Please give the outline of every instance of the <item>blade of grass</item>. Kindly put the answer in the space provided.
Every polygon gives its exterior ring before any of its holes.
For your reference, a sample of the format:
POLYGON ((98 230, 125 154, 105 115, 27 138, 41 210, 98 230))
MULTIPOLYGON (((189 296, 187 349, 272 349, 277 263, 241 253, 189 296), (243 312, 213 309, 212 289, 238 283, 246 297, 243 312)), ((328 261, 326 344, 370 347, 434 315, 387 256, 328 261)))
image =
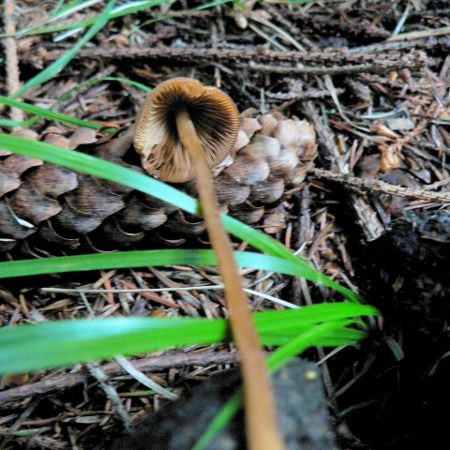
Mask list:
POLYGON ((0 126, 5 127, 21 127, 26 126, 25 123, 26 122, 18 122, 13 120, 0 118, 0 126))
MULTIPOLYGON (((0 38, 3 38, 9 36, 13 37, 17 37, 22 36, 28 34, 34 34, 31 32, 43 28, 47 24, 61 17, 59 13, 64 4, 64 0, 58 0, 54 6, 52 11, 49 15, 49 17, 42 22, 33 26, 22 29, 11 35, 0 33, 0 38)), ((69 5, 67 5, 62 9, 65 9, 69 7, 71 3, 81 3, 75 1, 73 2, 69 2, 69 5)))
POLYGON ((47 23, 52 21, 59 20, 72 14, 94 5, 104 0, 88 0, 86 1, 74 1, 70 2, 59 10, 55 12, 51 15, 47 21, 47 23))
POLYGON ((69 90, 56 102, 56 104, 60 101, 64 101, 74 92, 76 92, 83 88, 107 81, 112 81, 130 85, 139 89, 147 93, 151 93, 152 89, 145 85, 141 83, 127 78, 121 77, 106 76, 104 77, 94 78, 83 82, 69 90))
MULTIPOLYGON (((165 249, 163 250, 133 251, 126 251, 114 253, 103 253, 44 258, 39 260, 39 264, 33 259, 0 262, 0 279, 37 275, 83 271, 125 268, 132 267, 146 267, 180 265, 187 265, 208 267, 218 265, 213 251, 204 249, 199 250, 191 249, 165 249)), ((234 252, 240 267, 271 271, 293 276, 303 276, 309 279, 309 273, 305 273, 302 268, 290 261, 280 258, 248 252, 234 252)), ((311 281, 316 281, 313 276, 311 281)))
MULTIPOLYGON (((14 36, 21 37, 19 36, 30 35, 52 33, 58 32, 66 30, 82 29, 93 24, 97 21, 99 16, 96 16, 75 22, 49 27, 45 27, 44 25, 50 22, 61 19, 59 15, 52 16, 42 24, 17 31, 14 36)), ((163 4, 168 4, 170 0, 153 0, 151 1, 133 2, 129 5, 121 5, 112 10, 109 20, 113 20, 127 15, 136 13, 163 4)), ((240 2, 235 0, 217 0, 215 1, 209 2, 192 9, 192 11, 198 11, 230 3, 240 6, 240 2)), ((172 17, 170 14, 169 15, 157 18, 147 22, 141 26, 146 24, 165 20, 172 17)), ((0 39, 7 36, 4 34, 0 34, 0 39)))
MULTIPOLYGON (((228 3, 232 3, 234 7, 240 7, 242 6, 240 1, 232 0, 216 0, 209 2, 205 3, 194 8, 184 10, 184 12, 188 14, 191 12, 200 11, 212 8, 223 5, 228 3)), ((146 21, 140 24, 138 28, 141 29, 148 25, 154 24, 160 22, 171 19, 176 17, 176 13, 167 13, 166 15, 154 18, 146 21)))
POLYGON ((279 331, 277 327, 270 324, 281 317, 283 318, 283 331, 288 333, 299 316, 306 324, 321 323, 325 321, 340 321, 350 317, 364 315, 364 312, 371 311, 371 315, 378 315, 379 311, 375 307, 351 302, 342 302, 338 303, 324 303, 316 305, 312 305, 298 309, 290 310, 265 311, 264 315, 258 319, 265 324, 267 333, 277 331, 279 331))
MULTIPOLYGON (((151 266, 173 265, 216 266, 216 260, 213 252, 209 250, 166 249, 165 250, 134 251, 111 253, 104 253, 57 257, 41 259, 38 264, 33 260, 23 260, 0 262, 0 278, 10 278, 24 276, 81 271, 151 266)), ((334 288, 327 277, 313 269, 297 263, 293 260, 248 252, 236 252, 237 264, 241 267, 263 270, 299 277, 334 288)))
POLYGON ((44 83, 53 77, 63 69, 68 64, 84 45, 88 42, 108 23, 112 9, 117 1, 118 0, 109 0, 101 15, 97 19, 92 26, 70 50, 59 58, 38 74, 23 85, 12 97, 17 98, 32 89, 44 83))
POLYGON ((24 102, 0 95, 0 103, 8 106, 20 109, 24 111, 45 119, 57 121, 73 125, 92 129, 99 130, 103 128, 102 126, 93 122, 86 121, 76 118, 60 113, 38 107, 24 102))
POLYGON ((76 363, 109 358, 119 355, 128 355, 196 344, 201 343, 207 345, 220 342, 227 339, 227 321, 195 319, 114 318, 103 319, 59 321, 0 329, 0 373, 14 373, 52 368, 76 363))
MULTIPOLYGON (((35 28, 35 27, 19 31, 16 35, 18 36, 52 33, 66 30, 86 27, 96 23, 99 19, 98 15, 92 17, 71 23, 47 27, 41 27, 35 28)), ((169 3, 169 0, 153 0, 149 1, 143 1, 138 4, 136 2, 132 2, 129 6, 119 6, 113 9, 109 17, 109 20, 113 20, 127 15, 136 13, 163 4, 169 3)))
MULTIPOLYGON (((0 374, 46 369, 87 361, 110 358, 119 354, 126 355, 192 345, 208 345, 229 340, 228 321, 223 319, 159 318, 139 318, 133 317, 84 320, 73 320, 49 322, 31 325, 24 325, 0 328, 0 374)), ((283 336, 283 314, 273 315, 271 323, 264 319, 265 312, 254 314, 255 324, 263 340, 269 345, 277 345, 281 337, 288 340, 317 326, 315 322, 308 323, 301 310, 296 310, 293 317, 299 329, 287 330, 283 336), (274 320, 280 330, 280 336, 274 337, 266 332, 274 320)), ((345 328, 351 322, 355 312, 359 315, 373 315, 373 308, 354 304, 351 308, 347 308, 346 320, 331 322, 340 325, 333 328, 334 335, 322 336, 315 341, 316 345, 323 345, 326 341, 329 345, 353 343, 355 339, 363 336, 363 332, 350 336, 345 328)), ((305 308, 312 308, 320 312, 322 305, 313 305, 305 308)), ((345 304, 334 304, 334 309, 338 309, 345 304)), ((327 320, 323 317, 320 322, 327 320)))
MULTIPOLYGON (((80 152, 69 151, 47 143, 33 141, 19 137, 0 134, 0 148, 24 155, 44 160, 76 171, 123 184, 169 203, 189 213, 201 216, 198 202, 184 193, 155 179, 118 165, 80 152)), ((273 256, 277 256, 296 265, 308 279, 331 288, 353 301, 359 301, 358 296, 350 290, 340 285, 321 273, 295 255, 274 239, 226 215, 221 215, 226 230, 261 251, 273 256)))
MULTIPOLYGON (((24 111, 46 119, 97 130, 102 130, 107 134, 114 134, 115 129, 105 129, 103 125, 72 117, 61 113, 55 112, 50 109, 45 109, 23 102, 7 97, 0 95, 0 104, 2 104, 20 109, 24 111)), ((88 80, 69 90, 54 103, 53 107, 66 100, 74 92, 78 91, 84 87, 89 86, 106 81, 113 81, 131 85, 147 93, 151 92, 152 89, 136 81, 121 77, 103 77, 89 80, 88 80)), ((30 120, 19 123, 5 119, 0 119, 0 126, 17 127, 27 127, 35 123, 37 119, 30 120)))

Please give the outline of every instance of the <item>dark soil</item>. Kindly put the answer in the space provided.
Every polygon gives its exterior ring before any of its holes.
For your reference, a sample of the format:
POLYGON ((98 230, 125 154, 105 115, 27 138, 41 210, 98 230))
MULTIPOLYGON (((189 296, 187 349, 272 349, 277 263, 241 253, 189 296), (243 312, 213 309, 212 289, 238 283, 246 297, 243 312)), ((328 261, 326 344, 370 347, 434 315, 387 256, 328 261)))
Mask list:
MULTIPOLYGON (((112 450, 127 448, 136 450, 147 449, 150 441, 154 448, 173 450, 191 449, 204 430, 230 396, 230 392, 239 388, 240 378, 236 371, 227 371, 220 375, 216 375, 193 390, 189 398, 173 403, 162 411, 147 418, 131 433, 123 439, 112 443, 112 450), (195 422, 186 421, 186 417, 195 417, 195 422)), ((277 401, 277 417, 284 440, 290 450, 331 450, 336 448, 334 433, 332 429, 318 370, 313 363, 299 359, 280 370, 274 377, 274 388, 277 401)), ((245 427, 243 423, 243 414, 239 414, 230 425, 217 435, 207 448, 211 450, 231 450, 245 447, 245 427)))

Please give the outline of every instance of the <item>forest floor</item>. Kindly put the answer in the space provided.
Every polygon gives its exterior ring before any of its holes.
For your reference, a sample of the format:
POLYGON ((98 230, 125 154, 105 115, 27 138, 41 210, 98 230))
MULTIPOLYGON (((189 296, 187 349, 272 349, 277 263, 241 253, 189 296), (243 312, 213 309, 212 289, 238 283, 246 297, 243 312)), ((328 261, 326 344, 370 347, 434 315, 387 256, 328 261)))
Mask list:
MULTIPOLYGON (((320 1, 306 2, 158 2, 154 7, 110 20, 59 74, 20 98, 25 102, 114 128, 129 128, 145 96, 138 83, 151 87, 170 77, 190 77, 225 90, 240 108, 263 114, 273 111, 309 121, 317 133, 318 156, 305 179, 268 212, 270 220, 257 225, 339 283, 357 291, 364 301, 381 309, 382 319, 371 324, 372 332, 363 343, 335 351, 316 349, 303 354, 310 361, 319 361, 339 449, 448 448, 450 352, 449 320, 450 204, 450 4, 448 0, 385 1, 320 1)), ((162 411, 171 400, 147 391, 115 361, 100 364, 125 407, 120 414, 92 372, 81 366, 2 379, 0 387, 0 449, 37 448, 68 449, 110 448, 112 439, 120 435, 131 420, 136 423, 149 412, 162 411)), ((20 282, 4 282, 0 288, 2 324, 12 324, 80 317, 187 315, 222 318, 227 313, 218 290, 156 292, 151 289, 218 283, 217 272, 182 267, 158 269, 122 270, 30 278, 20 282)), ((29 34, 2 40, 0 90, 8 95, 75 46, 81 32, 64 30, 35 34, 52 12, 56 2, 39 0, 4 1, 16 5, 12 15, 5 8, 2 28, 30 29, 29 34)), ((177 395, 188 396, 192 387, 236 364, 236 355, 229 344, 149 355, 134 359, 135 366, 177 395)), ((270 295, 300 305, 335 299, 328 291, 299 279, 249 270, 243 274, 246 284, 263 295, 253 299, 254 310, 281 308, 270 301, 270 295)), ((46 26, 70 24, 100 15, 105 2, 80 2, 79 10, 46 26)), ((65 134, 67 128, 40 120, 28 126, 38 136, 65 134)), ((20 122, 29 118, 22 111, 3 109, 1 117, 20 122)), ((91 143, 92 133, 80 134, 80 144, 91 143)))

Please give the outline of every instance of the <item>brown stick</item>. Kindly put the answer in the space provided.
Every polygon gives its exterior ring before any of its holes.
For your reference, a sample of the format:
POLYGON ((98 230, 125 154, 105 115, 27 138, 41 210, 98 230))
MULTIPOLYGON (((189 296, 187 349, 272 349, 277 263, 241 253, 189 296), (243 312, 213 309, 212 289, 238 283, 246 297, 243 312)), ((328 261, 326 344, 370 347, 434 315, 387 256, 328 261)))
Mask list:
POLYGON ((325 179, 356 188, 362 189, 373 192, 377 192, 392 195, 423 200, 428 202, 450 204, 450 192, 432 192, 422 189, 412 189, 401 186, 393 185, 377 179, 367 178, 363 178, 342 174, 327 170, 319 169, 313 169, 309 172, 316 177, 325 179))
POLYGON ((233 253, 231 242, 223 227, 220 212, 213 185, 211 171, 206 161, 203 147, 198 137, 194 126, 187 111, 180 111, 176 117, 177 128, 181 143, 190 156, 195 169, 197 186, 209 237, 217 258, 219 268, 224 286, 225 295, 230 315, 230 320, 233 337, 240 352, 246 411, 246 418, 247 436, 249 448, 253 450, 280 450, 284 448, 279 432, 276 420, 275 408, 270 379, 259 338, 254 326, 233 253))
MULTIPOLYGON (((167 60, 176 61, 176 63, 199 64, 205 63, 209 64, 224 63, 231 64, 253 70, 262 70, 286 73, 327 74, 364 72, 385 73, 390 70, 397 70, 402 68, 417 69, 426 66, 426 56, 423 52, 415 50, 408 53, 388 52, 365 54, 353 54, 340 50, 325 52, 275 51, 261 51, 253 48, 230 49, 195 48, 189 47, 184 48, 157 47, 153 48, 132 48, 128 49, 112 48, 101 48, 85 49, 77 54, 75 58, 106 58, 110 60, 124 59, 167 60)), ((46 53, 45 62, 55 60, 63 53, 57 50, 46 53)), ((22 62, 36 63, 36 55, 31 58, 24 54, 22 62)))
MULTIPOLYGON (((207 366, 211 364, 223 364, 238 363, 239 361, 236 353, 224 353, 213 352, 191 353, 178 352, 176 353, 171 353, 160 356, 152 356, 140 359, 133 360, 133 366, 137 369, 144 372, 156 372, 176 367, 195 366, 207 366)), ((42 395, 69 388, 82 383, 86 383, 90 377, 86 370, 72 373, 64 373, 60 375, 52 376, 43 380, 0 391, 0 409, 9 406, 13 403, 38 395, 42 395)), ((117 362, 110 362, 101 367, 107 376, 112 377, 127 373, 117 362)))

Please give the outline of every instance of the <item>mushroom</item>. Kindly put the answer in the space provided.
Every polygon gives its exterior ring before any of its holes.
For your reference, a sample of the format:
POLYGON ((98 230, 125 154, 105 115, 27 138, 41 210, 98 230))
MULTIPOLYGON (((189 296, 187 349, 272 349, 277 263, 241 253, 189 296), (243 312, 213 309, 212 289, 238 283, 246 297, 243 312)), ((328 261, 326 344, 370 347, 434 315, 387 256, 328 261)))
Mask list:
POLYGON ((232 334, 240 352, 246 404, 247 437, 250 449, 275 450, 284 448, 276 422, 273 395, 261 345, 253 323, 234 257, 231 242, 222 224, 219 207, 214 190, 211 168, 222 162, 234 146, 239 130, 239 114, 234 102, 224 93, 214 87, 206 87, 196 80, 185 78, 176 78, 162 83, 153 90, 144 103, 137 118, 134 145, 141 158, 144 169, 150 174, 164 181, 176 183, 189 181, 195 178, 208 234, 218 262, 230 315, 232 334))
POLYGON ((194 179, 194 165, 197 159, 205 160, 210 168, 214 167, 224 160, 234 146, 239 128, 239 116, 235 104, 226 94, 215 88, 203 86, 200 82, 187 78, 176 78, 160 84, 148 97, 141 108, 137 119, 134 145, 141 158, 142 164, 148 173, 167 182, 180 183, 194 179))

